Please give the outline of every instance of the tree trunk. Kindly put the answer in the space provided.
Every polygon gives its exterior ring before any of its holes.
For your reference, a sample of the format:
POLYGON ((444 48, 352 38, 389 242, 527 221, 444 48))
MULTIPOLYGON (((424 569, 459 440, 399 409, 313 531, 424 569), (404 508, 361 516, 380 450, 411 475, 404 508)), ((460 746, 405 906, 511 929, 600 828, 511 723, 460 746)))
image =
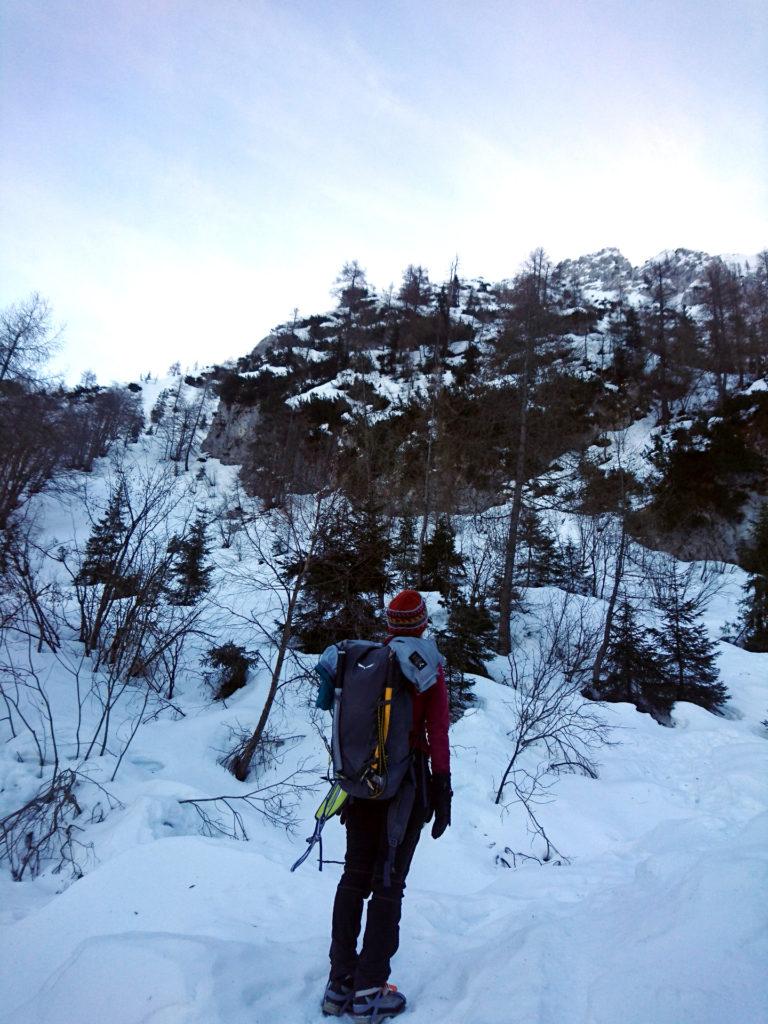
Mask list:
POLYGON ((278 690, 283 666, 293 632, 293 617, 320 533, 321 506, 318 501, 317 510, 309 545, 300 571, 297 575, 290 591, 285 621, 281 632, 275 664, 272 672, 268 693, 257 725, 252 735, 240 750, 231 757, 228 768, 239 781, 246 781, 253 757, 263 737, 278 690))
POLYGON ((513 579, 524 483, 527 442, 527 422, 529 398, 530 342, 527 340, 522 380, 520 422, 515 482, 504 553, 504 566, 499 601, 500 620, 499 625, 498 648, 499 653, 506 656, 511 652, 511 618, 513 579))
POLYGON ((602 640, 594 661, 592 669, 590 695, 594 700, 599 697, 600 676, 603 664, 610 642, 610 637, 620 585, 622 580, 627 540, 626 515, 623 514, 620 540, 617 554, 615 571, 613 584, 607 610, 602 640))
POLYGON ((438 431, 437 416, 437 410, 442 384, 441 360, 439 354, 440 343, 438 330, 435 336, 434 353, 435 369, 434 367, 432 397, 428 430, 428 438, 423 500, 423 511, 418 544, 418 570, 417 577, 419 589, 423 586, 422 569, 422 554, 425 543, 431 509, 431 479, 434 443, 438 431))
POLYGON ((208 389, 208 381, 207 379, 199 402, 194 421, 186 447, 185 454, 185 462, 184 467, 186 473, 189 468, 189 460, 192 448, 201 417, 208 389))

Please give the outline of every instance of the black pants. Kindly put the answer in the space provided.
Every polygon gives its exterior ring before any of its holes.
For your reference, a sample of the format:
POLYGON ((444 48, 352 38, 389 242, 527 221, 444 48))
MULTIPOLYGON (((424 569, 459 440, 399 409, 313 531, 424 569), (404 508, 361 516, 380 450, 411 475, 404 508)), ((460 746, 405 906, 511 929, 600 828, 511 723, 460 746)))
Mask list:
POLYGON ((332 979, 341 979, 352 976, 356 990, 382 986, 390 976, 390 962, 398 947, 401 910, 405 881, 426 816, 424 803, 417 798, 408 821, 404 837, 397 849, 388 888, 383 885, 383 869, 387 854, 387 835, 386 820, 389 803, 358 799, 349 801, 346 810, 347 845, 344 870, 338 886, 334 903, 330 954, 332 979), (357 942, 361 927, 364 902, 369 896, 362 948, 358 957, 357 942))

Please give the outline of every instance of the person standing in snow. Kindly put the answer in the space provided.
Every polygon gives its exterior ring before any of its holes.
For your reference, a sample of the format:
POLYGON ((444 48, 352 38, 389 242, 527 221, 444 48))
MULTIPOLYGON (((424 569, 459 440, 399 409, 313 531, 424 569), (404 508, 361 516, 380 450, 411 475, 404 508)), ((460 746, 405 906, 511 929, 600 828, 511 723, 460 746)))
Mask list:
MULTIPOLYGON (((449 718, 448 694, 443 669, 439 665, 436 682, 422 693, 413 691, 413 725, 409 739, 417 771, 426 782, 415 801, 390 872, 384 871, 387 854, 387 810, 391 800, 347 799, 342 814, 347 839, 344 870, 337 888, 333 909, 330 975, 321 1006, 325 1014, 338 1015, 351 1011, 355 1020, 375 1022, 398 1014, 405 1009, 406 997, 388 982, 391 959, 399 946, 399 928, 405 880, 424 824, 434 815, 431 836, 439 839, 451 822, 451 788, 448 734, 449 718), (357 953, 357 941, 361 930, 364 902, 369 897, 361 952, 357 953), (389 873, 389 886, 384 878, 389 873)), ((404 590, 393 599, 386 609, 389 642, 393 637, 421 637, 429 622, 424 598, 415 590, 404 590)))

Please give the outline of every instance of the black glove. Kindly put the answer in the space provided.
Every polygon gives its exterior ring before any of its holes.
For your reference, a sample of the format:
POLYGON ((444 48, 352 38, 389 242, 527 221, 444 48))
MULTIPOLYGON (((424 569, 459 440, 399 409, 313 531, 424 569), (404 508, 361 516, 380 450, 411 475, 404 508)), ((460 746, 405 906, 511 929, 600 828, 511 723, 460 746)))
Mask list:
POLYGON ((431 832, 432 837, 436 839, 443 835, 446 829, 451 823, 451 802, 452 794, 450 773, 439 773, 433 775, 431 781, 431 800, 434 810, 434 821, 431 832))

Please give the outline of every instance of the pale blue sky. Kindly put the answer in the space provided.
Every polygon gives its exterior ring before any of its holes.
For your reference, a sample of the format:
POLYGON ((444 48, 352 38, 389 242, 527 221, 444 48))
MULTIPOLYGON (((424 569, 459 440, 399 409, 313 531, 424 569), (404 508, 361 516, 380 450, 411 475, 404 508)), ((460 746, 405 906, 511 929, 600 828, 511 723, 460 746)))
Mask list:
POLYGON ((356 257, 379 287, 398 280, 407 263, 423 263, 438 280, 457 253, 465 275, 510 276, 531 248, 542 244, 556 260, 616 244, 634 263, 677 245, 717 252, 755 252, 768 245, 768 6, 757 0, 657 0, 650 2, 535 0, 460 2, 180 0, 0 0, 0 306, 39 289, 66 325, 64 362, 71 376, 92 367, 103 381, 165 370, 170 362, 216 361, 245 352, 297 305, 303 314, 330 306, 329 289, 342 262, 356 257))

